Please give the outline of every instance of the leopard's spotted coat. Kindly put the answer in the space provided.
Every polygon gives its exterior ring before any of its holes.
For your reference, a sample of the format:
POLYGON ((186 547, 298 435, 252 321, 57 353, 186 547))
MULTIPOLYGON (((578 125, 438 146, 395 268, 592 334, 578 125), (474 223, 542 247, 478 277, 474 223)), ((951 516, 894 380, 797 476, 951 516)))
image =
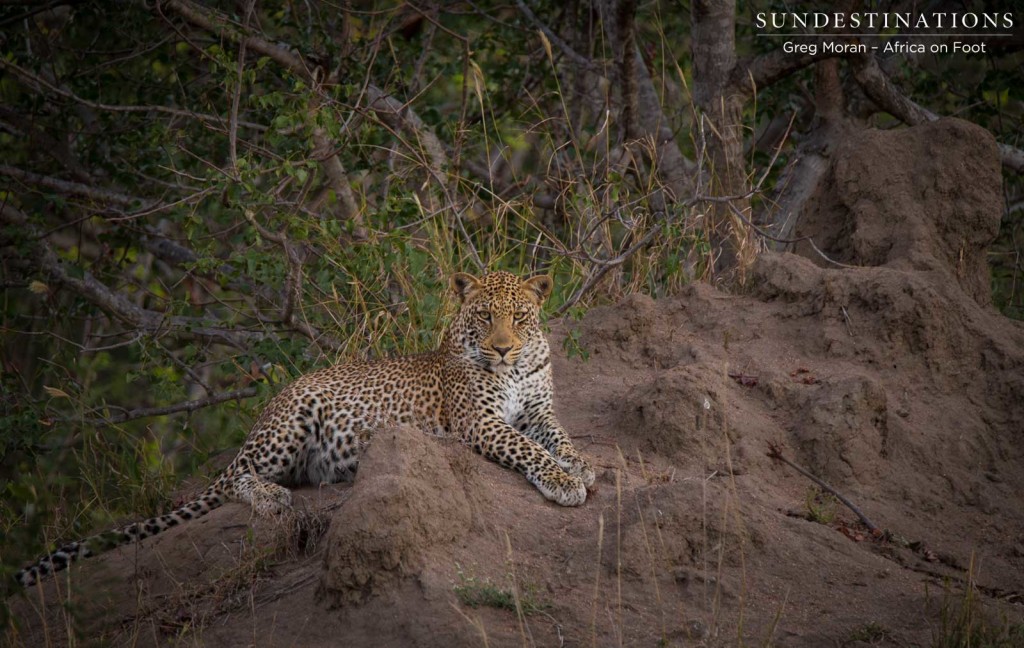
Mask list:
POLYGON ((230 500, 248 502, 258 514, 269 515, 291 506, 290 485, 344 481, 354 475, 362 445, 383 422, 408 423, 429 431, 459 436, 486 457, 522 473, 545 497, 567 507, 582 504, 595 475, 555 418, 552 408, 553 389, 549 345, 538 320, 541 303, 551 293, 552 279, 543 275, 524 280, 505 272, 494 272, 480 279, 458 272, 450 283, 462 304, 439 349, 431 353, 373 362, 358 362, 330 367, 303 376, 284 389, 264 409, 235 459, 198 498, 167 514, 64 545, 16 574, 25 587, 34 584, 40 577, 66 568, 73 560, 146 538, 205 514, 230 500))

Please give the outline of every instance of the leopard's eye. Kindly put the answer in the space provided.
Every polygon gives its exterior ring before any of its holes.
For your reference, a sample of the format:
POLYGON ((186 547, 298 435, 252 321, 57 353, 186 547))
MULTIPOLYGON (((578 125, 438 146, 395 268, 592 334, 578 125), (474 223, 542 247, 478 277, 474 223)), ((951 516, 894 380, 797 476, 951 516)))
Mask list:
POLYGON ((528 319, 529 315, 529 311, 524 310, 522 311, 517 311, 514 316, 515 323, 523 323, 528 319))
POLYGON ((490 322, 491 318, 491 313, 487 310, 480 310, 475 313, 478 319, 483 322, 490 322))

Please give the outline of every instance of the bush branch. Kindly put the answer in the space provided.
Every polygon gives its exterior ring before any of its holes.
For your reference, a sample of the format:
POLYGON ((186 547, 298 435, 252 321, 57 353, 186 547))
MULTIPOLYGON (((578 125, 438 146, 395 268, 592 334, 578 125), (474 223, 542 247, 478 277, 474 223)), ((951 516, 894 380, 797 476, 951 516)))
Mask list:
MULTIPOLYGON (((271 59, 315 88, 320 87, 325 81, 323 70, 292 51, 271 42, 231 23, 217 12, 201 7, 187 0, 170 0, 159 6, 175 12, 194 26, 237 43, 243 50, 250 50, 271 59)), ((309 116, 313 124, 312 137, 317 157, 329 184, 337 196, 342 218, 354 220, 358 230, 362 228, 361 216, 344 167, 325 130, 316 123, 317 102, 313 101, 309 116)))
POLYGON ((210 321, 204 318, 181 316, 170 316, 138 306, 122 294, 113 290, 99 280, 87 270, 82 269, 80 278, 69 272, 68 267, 42 238, 42 234, 29 223, 25 215, 10 205, 3 205, 0 209, 0 222, 22 227, 36 240, 35 253, 27 256, 25 260, 49 281, 68 288, 112 317, 149 335, 158 336, 172 332, 175 336, 201 339, 224 344, 247 351, 253 343, 264 338, 265 334, 261 332, 228 329, 226 324, 210 321))
POLYGON ((280 318, 281 322, 296 329, 311 340, 322 346, 337 350, 342 347, 341 342, 324 334, 299 317, 296 312, 296 306, 301 302, 302 274, 303 259, 298 246, 288 238, 284 232, 276 233, 269 230, 258 222, 253 211, 248 209, 244 213, 246 219, 263 238, 279 246, 284 253, 288 263, 288 269, 285 280, 280 318))

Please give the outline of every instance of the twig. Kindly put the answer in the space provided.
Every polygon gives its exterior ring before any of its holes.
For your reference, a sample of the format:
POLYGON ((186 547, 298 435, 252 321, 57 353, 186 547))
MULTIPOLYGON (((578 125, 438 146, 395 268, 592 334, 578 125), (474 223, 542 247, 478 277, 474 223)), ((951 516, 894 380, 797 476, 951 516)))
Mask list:
POLYGON ((861 521, 869 530, 873 536, 878 537, 882 535, 883 531, 872 522, 861 510, 842 494, 834 488, 804 468, 791 461, 782 454, 781 446, 770 441, 767 455, 771 458, 782 462, 788 465, 812 481, 824 490, 832 494, 858 516, 861 521))
POLYGON ((516 4, 525 17, 539 29, 551 44, 552 43, 562 51, 565 56, 578 66, 594 73, 603 75, 604 71, 600 65, 594 61, 574 51, 573 48, 552 31, 548 26, 538 19, 529 6, 524 0, 516 0, 516 4))
POLYGON ((663 229, 660 223, 653 227, 635 244, 615 258, 604 262, 573 295, 554 312, 554 316, 560 316, 573 306, 588 292, 593 288, 608 271, 624 262, 636 252, 648 244, 663 229))
MULTIPOLYGON (((285 254, 288 266, 283 294, 283 304, 281 310, 281 321, 287 324, 293 324, 295 303, 300 298, 302 273, 301 268, 302 262, 295 247, 283 231, 279 233, 275 233, 262 226, 255 218, 254 212, 250 209, 244 209, 244 216, 257 231, 262 238, 269 240, 279 246, 285 254)), ((314 335, 309 336, 314 339, 314 335)))
POLYGON ((802 242, 806 241, 816 253, 826 261, 837 266, 850 269, 856 269, 861 266, 846 264, 833 260, 817 247, 811 236, 805 236, 793 239, 782 238, 776 237, 764 231, 751 221, 738 210, 731 202, 727 202, 732 213, 748 226, 753 229, 755 233, 764 238, 777 242, 790 244, 802 242))
POLYGON ((845 306, 841 306, 841 311, 844 317, 845 322, 848 333, 850 337, 854 337, 854 334, 852 330, 851 321, 850 317, 847 310, 845 306))
MULTIPOLYGON (((236 80, 236 86, 232 94, 230 107, 228 136, 229 144, 229 156, 231 161, 233 173, 237 180, 239 171, 238 167, 237 144, 238 116, 239 105, 244 83, 244 67, 246 51, 246 43, 243 39, 239 45, 236 80)), ((244 28, 248 28, 249 21, 256 0, 249 0, 244 13, 244 28)))

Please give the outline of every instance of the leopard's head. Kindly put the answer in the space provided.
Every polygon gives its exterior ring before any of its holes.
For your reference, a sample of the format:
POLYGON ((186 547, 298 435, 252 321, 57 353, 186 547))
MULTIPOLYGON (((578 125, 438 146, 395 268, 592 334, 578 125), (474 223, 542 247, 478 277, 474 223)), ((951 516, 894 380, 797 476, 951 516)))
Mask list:
POLYGON ((464 273, 456 273, 451 278, 450 285, 462 304, 451 329, 452 339, 468 357, 493 371, 499 371, 515 365, 527 344, 542 337, 539 318, 541 304, 551 293, 553 282, 548 275, 538 275, 524 280, 510 273, 498 271, 480 278, 464 273))

